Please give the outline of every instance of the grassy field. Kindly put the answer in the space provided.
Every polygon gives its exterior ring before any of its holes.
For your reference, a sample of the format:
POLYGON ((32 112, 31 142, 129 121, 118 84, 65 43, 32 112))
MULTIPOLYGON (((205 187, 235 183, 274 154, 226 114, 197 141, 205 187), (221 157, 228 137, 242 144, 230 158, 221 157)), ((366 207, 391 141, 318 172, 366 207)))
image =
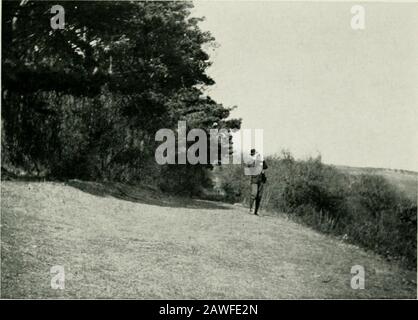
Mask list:
POLYGON ((418 173, 413 171, 378 168, 365 168, 342 166, 336 166, 339 170, 345 173, 352 175, 369 174, 382 176, 391 184, 406 195, 410 199, 415 202, 417 201, 418 183, 418 173))
POLYGON ((416 298, 416 274, 386 261, 381 257, 287 220, 283 217, 273 217, 264 212, 260 218, 249 214, 245 208, 213 202, 164 197, 153 190, 139 190, 118 185, 104 185, 74 181, 67 184, 47 182, 2 182, 1 225, 1 298, 96 298, 181 299, 264 298, 268 299, 325 298, 416 298), (350 270, 353 265, 363 265, 366 271, 366 289, 353 291, 350 286, 350 270), (52 290, 50 267, 61 264, 65 270, 65 290, 52 290))

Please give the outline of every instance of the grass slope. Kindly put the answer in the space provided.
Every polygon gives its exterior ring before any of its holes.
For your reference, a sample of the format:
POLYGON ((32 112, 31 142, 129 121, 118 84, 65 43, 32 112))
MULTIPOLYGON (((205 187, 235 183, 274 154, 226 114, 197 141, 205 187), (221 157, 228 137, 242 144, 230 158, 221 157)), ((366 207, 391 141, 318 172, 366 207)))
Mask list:
POLYGON ((79 182, 71 185, 47 182, 2 182, 1 223, 1 294, 2 298, 92 298, 187 299, 258 298, 276 299, 283 298, 416 298, 416 275, 384 260, 378 256, 279 217, 249 215, 244 208, 203 201, 175 199, 158 199, 158 194, 140 197, 143 192, 114 186, 109 193, 104 186, 79 182), (353 265, 363 265, 366 270, 366 290, 353 290, 350 286, 350 270, 353 265), (64 265, 66 278, 64 290, 52 290, 50 268, 55 265, 64 265))
POLYGON ((354 175, 367 174, 383 176, 386 180, 400 191, 404 193, 408 198, 415 202, 417 201, 418 191, 418 173, 413 171, 392 169, 378 168, 363 168, 357 167, 339 166, 335 167, 344 173, 354 175))

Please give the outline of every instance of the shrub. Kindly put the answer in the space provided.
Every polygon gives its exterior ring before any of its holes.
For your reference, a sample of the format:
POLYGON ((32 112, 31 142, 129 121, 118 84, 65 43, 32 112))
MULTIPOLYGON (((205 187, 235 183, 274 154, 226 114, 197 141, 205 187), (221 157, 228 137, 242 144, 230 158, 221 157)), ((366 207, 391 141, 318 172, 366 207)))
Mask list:
MULTIPOLYGON (((283 152, 281 155, 267 158, 269 168, 267 172, 268 182, 265 189, 269 195, 264 201, 264 206, 273 211, 284 212, 297 221, 325 233, 329 233, 339 236, 345 236, 350 242, 372 250, 391 259, 399 259, 411 268, 416 268, 417 206, 382 177, 377 175, 365 174, 356 176, 342 173, 335 167, 323 164, 320 157, 312 158, 305 160, 295 160, 289 152, 283 152)), ((226 199, 236 201, 247 202, 249 191, 249 180, 243 174, 243 167, 236 165, 228 165, 223 167, 219 174, 226 195, 226 199)))

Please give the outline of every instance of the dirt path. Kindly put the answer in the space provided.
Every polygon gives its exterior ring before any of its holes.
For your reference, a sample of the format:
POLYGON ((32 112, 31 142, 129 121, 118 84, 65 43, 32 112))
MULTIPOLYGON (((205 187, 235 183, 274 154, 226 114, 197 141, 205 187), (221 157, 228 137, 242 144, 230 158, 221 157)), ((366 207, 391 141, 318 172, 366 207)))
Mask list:
POLYGON ((257 217, 248 214, 243 208, 201 201, 193 201, 184 205, 157 205, 119 199, 112 196, 98 196, 67 185, 55 183, 2 182, 1 224, 2 256, 2 297, 29 298, 61 297, 72 298, 158 298, 179 299, 264 298, 268 299, 289 298, 416 298, 416 275, 387 262, 378 256, 319 233, 280 217, 257 217), (363 265, 366 271, 366 289, 353 291, 350 286, 350 270, 353 265, 363 265), (50 268, 55 265, 62 265, 65 271, 65 290, 52 290, 50 268))

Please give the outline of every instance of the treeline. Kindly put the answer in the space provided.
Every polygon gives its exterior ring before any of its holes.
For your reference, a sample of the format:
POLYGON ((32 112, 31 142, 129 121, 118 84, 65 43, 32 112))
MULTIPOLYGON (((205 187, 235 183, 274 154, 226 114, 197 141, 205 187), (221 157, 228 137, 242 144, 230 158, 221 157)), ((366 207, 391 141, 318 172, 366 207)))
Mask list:
POLYGON ((2 169, 55 179, 68 179, 72 178, 156 184, 168 190, 179 192, 194 192, 211 181, 206 173, 211 166, 158 166, 154 160, 155 132, 161 128, 176 128, 178 120, 186 120, 189 126, 208 129, 216 123, 218 128, 239 128, 240 120, 227 120, 231 109, 227 108, 205 95, 205 89, 215 82, 205 73, 210 64, 207 51, 213 48, 214 37, 198 28, 199 19, 190 16, 191 2, 65 1, 5 1, 2 7, 2 169), (51 6, 59 4, 65 9, 65 29, 51 29, 51 6))
MULTIPOLYGON (((381 176, 368 174, 354 175, 343 173, 336 168, 322 163, 320 157, 303 160, 297 160, 288 152, 283 152, 281 155, 267 158, 269 168, 267 172, 268 182, 264 192, 262 207, 273 212, 284 213, 295 220, 322 232, 340 236, 350 242, 372 250, 391 259, 398 259, 411 268, 416 269, 417 215, 417 206, 416 201, 409 198, 399 191, 381 176)), ((238 165, 230 165, 217 168, 217 174, 221 181, 221 185, 226 194, 227 201, 235 202, 247 202, 250 193, 248 177, 243 175, 243 168, 238 165)))

